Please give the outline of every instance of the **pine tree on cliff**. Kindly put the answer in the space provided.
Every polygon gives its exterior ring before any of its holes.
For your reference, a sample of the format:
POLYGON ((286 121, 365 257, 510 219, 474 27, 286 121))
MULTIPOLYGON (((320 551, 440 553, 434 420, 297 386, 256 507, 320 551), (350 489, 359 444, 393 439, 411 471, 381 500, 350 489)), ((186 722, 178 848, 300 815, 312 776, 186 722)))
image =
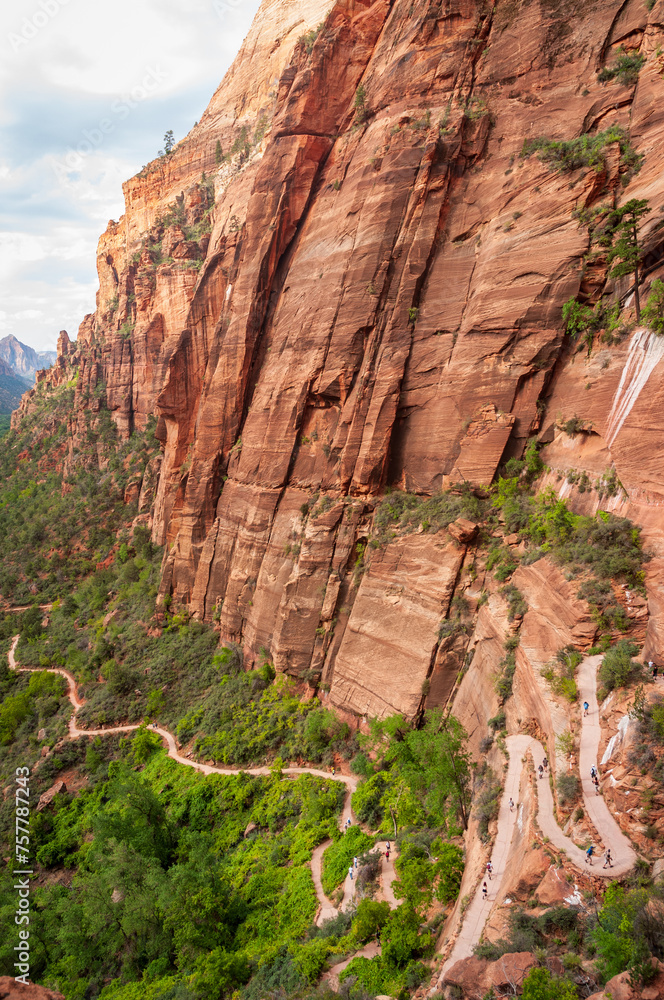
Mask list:
POLYGON ((641 317, 641 307, 639 291, 639 267, 642 255, 642 249, 639 244, 639 223, 651 210, 646 199, 631 199, 620 208, 615 208, 596 217, 598 221, 590 224, 591 241, 600 248, 599 254, 606 253, 606 261, 610 268, 609 276, 618 277, 629 274, 634 274, 634 288, 636 319, 638 324, 641 317))

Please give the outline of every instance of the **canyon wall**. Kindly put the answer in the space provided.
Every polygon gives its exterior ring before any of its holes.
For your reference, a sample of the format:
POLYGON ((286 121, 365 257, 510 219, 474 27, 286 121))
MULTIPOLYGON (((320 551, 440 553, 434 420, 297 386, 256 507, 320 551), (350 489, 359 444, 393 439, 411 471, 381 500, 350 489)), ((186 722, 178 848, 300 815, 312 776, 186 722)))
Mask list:
MULTIPOLYGON (((355 718, 443 704, 456 692, 459 713, 479 741, 498 706, 492 680, 511 629, 504 599, 483 569, 471 532, 420 530, 371 547, 375 505, 389 487, 429 496, 462 480, 479 488, 535 434, 543 444, 549 483, 580 512, 600 507, 598 490, 581 492, 566 479, 572 468, 594 480, 613 469, 624 489, 606 505, 641 525, 652 558, 646 567, 650 609, 645 655, 663 654, 664 469, 657 445, 662 432, 663 342, 643 329, 589 354, 564 336, 560 307, 576 293, 627 295, 629 279, 609 283, 601 266, 582 268, 589 237, 573 213, 615 198, 648 198, 653 209, 642 227, 651 282, 664 244, 664 177, 661 166, 664 0, 647 9, 642 0, 392 0, 320 2, 264 2, 244 46, 198 125, 178 146, 125 184, 126 214, 100 238, 98 310, 83 321, 75 345, 63 339, 50 384, 78 370, 76 408, 103 398, 123 436, 155 419, 163 450, 152 517, 153 538, 166 546, 160 596, 219 626, 222 638, 242 645, 249 665, 266 649, 277 667, 320 687, 326 702, 355 718), (567 139, 621 125, 643 162, 633 174, 615 142, 605 147, 600 165, 556 172, 536 155, 521 156, 525 139, 567 139), (613 65, 622 48, 645 59, 632 82, 600 82, 598 72, 613 65), (468 603, 473 626, 443 638, 438 626, 460 594, 468 603), (574 416, 583 428, 571 437, 562 426, 574 416)), ((524 620, 515 676, 522 715, 541 717, 551 736, 564 722, 543 700, 538 667, 563 643, 590 646, 595 631, 588 612, 554 566, 537 564, 519 570, 519 585, 531 610, 524 620)), ((29 393, 14 420, 31 409, 29 393)))

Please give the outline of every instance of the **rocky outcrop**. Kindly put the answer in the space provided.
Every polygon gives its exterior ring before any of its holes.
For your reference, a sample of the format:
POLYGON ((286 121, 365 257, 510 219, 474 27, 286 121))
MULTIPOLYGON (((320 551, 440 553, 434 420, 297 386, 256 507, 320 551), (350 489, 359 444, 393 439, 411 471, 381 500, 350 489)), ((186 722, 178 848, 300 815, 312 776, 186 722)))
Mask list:
POLYGON ((26 984, 17 982, 13 977, 4 976, 0 978, 0 1000, 65 1000, 61 993, 43 987, 32 983, 26 984))
POLYGON ((649 983, 641 985, 631 985, 630 980, 631 972, 621 973, 608 981, 603 991, 592 994, 588 1000, 664 1000, 664 966, 655 958, 652 963, 656 968, 656 973, 654 977, 649 983))
MULTIPOLYGON (((658 595, 664 556, 661 515, 662 471, 658 456, 660 343, 644 330, 583 356, 564 338, 560 307, 571 295, 627 294, 628 282, 606 284, 601 263, 581 274, 589 237, 573 213, 612 197, 647 197, 660 204, 662 0, 649 12, 640 0, 534 3, 407 0, 339 0, 335 3, 264 1, 242 49, 197 126, 170 154, 156 160, 125 184, 126 213, 99 240, 97 310, 82 323, 76 344, 63 341, 47 385, 75 379, 75 408, 108 406, 122 436, 156 418, 164 456, 132 490, 157 542, 167 545, 160 592, 207 621, 218 621, 222 638, 243 644, 248 665, 266 648, 279 669, 330 688, 329 703, 355 717, 448 702, 470 649, 485 649, 484 669, 497 669, 512 629, 496 587, 473 625, 437 639, 455 586, 472 605, 481 595, 462 574, 473 528, 430 531, 365 550, 376 500, 389 486, 427 495, 462 480, 477 487, 490 482, 502 460, 520 454, 529 435, 540 435, 554 488, 563 493, 569 468, 586 469, 595 481, 613 468, 631 499, 609 501, 640 524, 655 555, 647 570, 652 597, 646 648, 664 649, 664 608, 658 595), (570 139, 615 124, 626 129, 644 164, 631 178, 614 142, 606 147, 597 166, 556 172, 536 155, 523 156, 524 139, 570 139), (646 59, 635 84, 598 81, 621 44, 646 59), (572 437, 562 428, 576 415, 586 429, 572 437)), ((524 621, 514 683, 528 713, 541 709, 539 667, 564 641, 591 642, 592 623, 558 574, 535 565, 519 572, 530 611, 524 621), (549 601, 562 615, 545 618, 549 601)), ((492 686, 471 689, 461 681, 460 714, 478 710, 483 723, 499 709, 492 686)), ((656 210, 643 225, 650 280, 656 275, 662 239, 656 210)), ((600 495, 570 491, 576 510, 591 509, 600 495)), ((31 408, 27 396, 15 421, 31 408)))
POLYGON ((539 964, 535 956, 532 952, 516 952, 503 955, 500 959, 490 962, 484 959, 470 958, 459 961, 446 973, 443 980, 444 986, 454 986, 463 991, 462 996, 475 996, 479 991, 499 991, 498 995, 509 995, 502 992, 509 989, 512 995, 516 995, 514 991, 520 988, 529 971, 539 964))

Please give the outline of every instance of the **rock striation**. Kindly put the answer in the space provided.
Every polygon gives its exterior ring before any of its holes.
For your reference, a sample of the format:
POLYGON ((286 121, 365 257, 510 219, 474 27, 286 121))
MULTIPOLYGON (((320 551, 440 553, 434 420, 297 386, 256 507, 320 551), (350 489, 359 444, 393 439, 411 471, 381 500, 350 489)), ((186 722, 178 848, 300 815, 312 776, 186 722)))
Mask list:
MULTIPOLYGON (((648 197, 654 207, 664 202, 661 167, 664 0, 647 9, 641 0, 534 0, 442 0, 264 1, 244 45, 196 128, 173 150, 124 184, 126 211, 99 239, 97 312, 84 318, 75 343, 61 335, 55 367, 41 379, 51 386, 76 378, 71 434, 82 432, 84 410, 106 405, 123 436, 154 421, 164 456, 135 489, 156 541, 166 546, 160 596, 219 626, 222 639, 241 644, 248 665, 266 648, 278 669, 323 686, 331 705, 355 718, 398 711, 412 716, 425 704, 446 704, 473 649, 484 678, 497 670, 511 626, 497 588, 491 588, 474 624, 442 637, 439 626, 459 588, 476 611, 480 593, 469 577, 475 525, 458 521, 447 532, 420 531, 372 549, 371 522, 376 503, 388 486, 428 496, 461 481, 479 488, 536 433, 544 445, 551 485, 581 510, 597 508, 600 494, 567 488, 570 468, 599 477, 612 470, 626 491, 609 502, 641 525, 652 550, 647 650, 664 652, 664 611, 658 585, 664 571, 663 470, 658 451, 664 355, 657 337, 643 330, 585 357, 564 336, 560 306, 576 293, 628 295, 629 287, 608 283, 601 267, 582 272, 588 236, 573 214, 611 197, 648 197), (559 171, 524 150, 524 140, 596 134, 614 124, 622 127, 644 163, 630 175, 615 143, 606 146, 598 166, 559 171), (628 84, 597 78, 622 46, 645 57, 638 78, 628 84), (571 437, 563 428, 576 415, 585 429, 571 437)), ((529 612, 514 679, 534 717, 543 707, 538 665, 561 643, 591 644, 593 628, 588 609, 546 561, 518 571, 529 612)), ((499 708, 492 685, 459 692, 461 711, 491 717, 499 708)), ((664 239, 657 209, 643 226, 650 281, 657 275, 664 239)), ((547 708, 542 723, 554 733, 559 723, 547 708)), ((28 393, 13 421, 31 411, 28 393)))

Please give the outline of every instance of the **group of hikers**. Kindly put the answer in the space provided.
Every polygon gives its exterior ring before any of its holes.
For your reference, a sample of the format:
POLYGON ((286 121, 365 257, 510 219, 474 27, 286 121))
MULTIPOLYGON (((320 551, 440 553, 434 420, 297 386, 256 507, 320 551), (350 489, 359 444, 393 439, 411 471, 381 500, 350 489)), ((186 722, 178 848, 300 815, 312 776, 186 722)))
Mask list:
MULTIPOLYGON (((600 794, 599 776, 598 771, 596 766, 592 764, 590 772, 591 779, 597 794, 600 794)), ((613 862, 610 848, 607 848, 604 855, 604 861, 603 868, 613 868, 613 862)), ((539 779, 543 778, 544 774, 548 769, 548 758, 544 757, 538 768, 539 779)), ((592 859, 594 855, 594 846, 592 845, 585 850, 586 857, 585 858, 586 863, 592 865, 592 859)), ((486 862, 485 869, 486 878, 490 881, 492 880, 493 866, 490 860, 486 862)), ((488 899, 488 888, 487 881, 484 881, 482 887, 482 894, 484 900, 488 899)), ((511 796, 509 799, 509 811, 513 812, 515 804, 511 796)), ((584 702, 584 715, 586 715, 589 706, 587 702, 584 702)))
MULTIPOLYGON (((348 875, 351 881, 353 881, 355 871, 358 867, 359 863, 359 859, 355 855, 352 865, 349 866, 348 871, 348 875)), ((391 849, 389 840, 386 842, 385 858, 389 863, 390 849, 391 849)), ((346 823, 346 829, 348 829, 351 824, 351 820, 349 816, 346 823)))

